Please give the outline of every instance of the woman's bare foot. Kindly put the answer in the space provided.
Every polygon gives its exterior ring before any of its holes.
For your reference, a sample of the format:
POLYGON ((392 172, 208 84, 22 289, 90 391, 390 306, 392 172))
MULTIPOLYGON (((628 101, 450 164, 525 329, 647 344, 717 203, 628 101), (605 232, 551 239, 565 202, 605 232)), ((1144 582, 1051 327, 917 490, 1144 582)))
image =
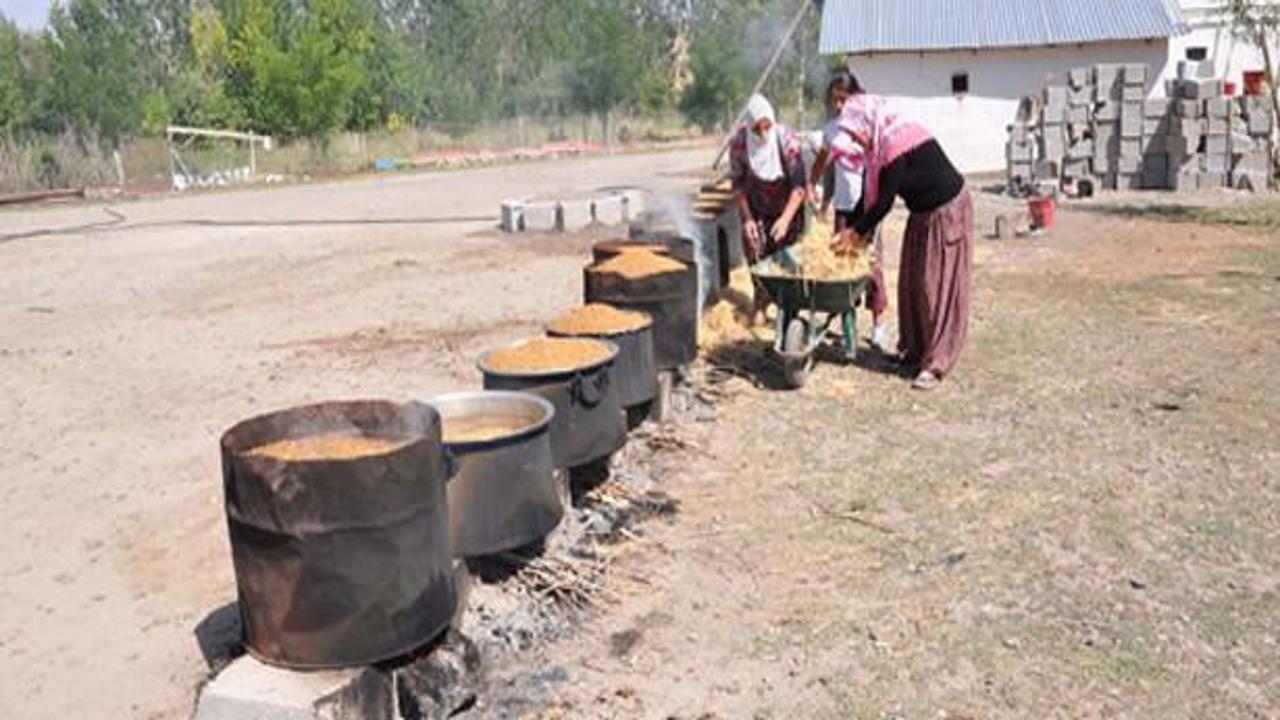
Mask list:
POLYGON ((928 391, 935 389, 941 384, 941 379, 931 371, 926 370, 919 373, 912 384, 912 388, 917 390, 928 391))

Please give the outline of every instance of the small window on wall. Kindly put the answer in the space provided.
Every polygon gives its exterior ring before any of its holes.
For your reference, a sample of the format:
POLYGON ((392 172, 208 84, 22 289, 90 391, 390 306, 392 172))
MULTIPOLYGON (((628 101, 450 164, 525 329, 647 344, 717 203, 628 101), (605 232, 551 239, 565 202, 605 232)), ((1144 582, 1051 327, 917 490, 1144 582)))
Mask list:
POLYGON ((951 90, 953 94, 958 96, 968 94, 970 89, 970 80, 968 72, 956 72, 951 77, 951 90))
POLYGON ((1197 61, 1197 62, 1206 60, 1208 56, 1207 47, 1198 46, 1196 47, 1188 47, 1186 50, 1186 59, 1189 61, 1197 61))

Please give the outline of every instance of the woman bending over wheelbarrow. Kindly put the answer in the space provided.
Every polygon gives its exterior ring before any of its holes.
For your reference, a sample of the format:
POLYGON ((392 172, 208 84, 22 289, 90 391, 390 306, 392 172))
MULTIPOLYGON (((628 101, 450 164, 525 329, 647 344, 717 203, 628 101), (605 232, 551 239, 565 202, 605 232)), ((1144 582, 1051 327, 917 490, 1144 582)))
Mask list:
POLYGON ((859 215, 851 228, 838 235, 835 244, 837 251, 850 251, 857 245, 866 247, 872 232, 890 211, 897 196, 902 197, 911 213, 903 239, 898 290, 900 360, 918 372, 912 387, 924 390, 934 389, 956 365, 967 337, 973 241, 973 214, 971 197, 962 177, 928 130, 893 113, 881 97, 856 92, 845 101, 840 118, 840 128, 865 149, 867 160, 859 215))
MULTIPOLYGON (((821 205, 817 207, 817 216, 826 218, 830 207, 834 206, 835 231, 839 232, 852 227, 857 219, 858 203, 862 195, 864 170, 866 162, 864 149, 840 128, 841 111, 846 100, 852 95, 862 93, 863 89, 855 76, 846 69, 834 74, 827 86, 827 96, 831 117, 822 134, 822 144, 815 157, 810 173, 810 202, 820 195, 815 190, 830 170, 834 171, 834 192, 822 194, 821 205)), ((871 338, 871 345, 882 352, 888 352, 888 329, 883 317, 888 308, 889 302, 883 271, 883 243, 878 227, 874 232, 872 247, 871 277, 866 303, 872 314, 874 327, 871 338)))
MULTIPOLYGON (((742 242, 745 259, 752 265, 797 242, 804 233, 804 215, 802 211, 807 189, 806 176, 800 141, 792 131, 776 122, 773 106, 760 94, 750 98, 746 112, 746 122, 735 135, 730 146, 731 176, 736 203, 743 230, 742 242)), ((762 324, 769 297, 757 283, 755 290, 755 324, 762 324)))

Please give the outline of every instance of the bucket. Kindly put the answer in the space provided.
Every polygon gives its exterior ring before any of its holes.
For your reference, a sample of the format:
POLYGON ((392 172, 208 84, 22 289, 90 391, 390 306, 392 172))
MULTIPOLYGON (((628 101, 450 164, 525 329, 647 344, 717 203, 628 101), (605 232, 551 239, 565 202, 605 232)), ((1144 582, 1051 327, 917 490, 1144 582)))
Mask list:
POLYGON ((1261 71, 1245 71, 1243 74, 1244 94, 1248 96, 1260 96, 1265 94, 1265 72, 1261 71))
POLYGON ((1226 81, 1224 84, 1224 95, 1227 97, 1234 97, 1237 92, 1237 84, 1233 81, 1226 81))
POLYGON ((1034 229, 1047 229, 1053 227, 1055 215, 1056 202, 1053 196, 1045 196, 1047 197, 1032 198, 1028 200, 1028 207, 1031 218, 1031 224, 1034 229))

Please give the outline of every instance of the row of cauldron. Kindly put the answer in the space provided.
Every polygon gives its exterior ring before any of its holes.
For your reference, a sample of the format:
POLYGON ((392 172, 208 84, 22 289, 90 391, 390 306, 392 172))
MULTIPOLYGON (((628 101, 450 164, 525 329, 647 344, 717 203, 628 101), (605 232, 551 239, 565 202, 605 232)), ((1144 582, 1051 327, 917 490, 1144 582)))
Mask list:
POLYGON ((539 542, 562 520, 564 496, 557 471, 604 461, 625 443, 628 429, 643 421, 656 399, 658 372, 675 370, 697 357, 697 277, 692 243, 671 234, 597 243, 585 275, 584 300, 647 313, 653 322, 637 330, 588 340, 607 345, 607 357, 591 365, 547 373, 514 373, 495 370, 486 354, 478 363, 485 390, 447 395, 424 402, 357 401, 324 403, 282 411, 244 421, 224 433, 221 442, 225 502, 246 646, 255 657, 271 664, 298 669, 358 666, 400 656, 434 639, 456 613, 455 559, 499 553, 539 542), (269 443, 333 433, 402 440, 391 452, 352 459, 285 461, 249 451, 269 443), (636 243, 662 245, 668 255, 683 262, 688 271, 634 279, 592 272, 595 265, 636 243), (497 417, 516 430, 492 439, 445 443, 441 429, 445 422, 497 417))

